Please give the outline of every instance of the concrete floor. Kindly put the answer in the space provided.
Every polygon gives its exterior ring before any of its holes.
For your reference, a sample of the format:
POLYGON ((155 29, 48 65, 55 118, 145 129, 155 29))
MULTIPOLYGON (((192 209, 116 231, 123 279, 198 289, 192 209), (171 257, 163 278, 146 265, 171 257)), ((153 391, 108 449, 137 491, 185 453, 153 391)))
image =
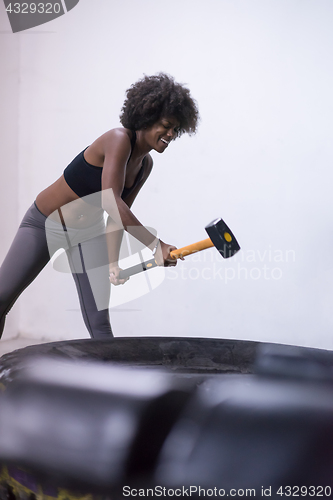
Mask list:
POLYGON ((8 340, 1 340, 0 343, 0 356, 1 356, 9 352, 31 345, 35 345, 44 343, 49 342, 51 342, 51 340, 39 339, 35 339, 19 337, 18 337, 8 340))

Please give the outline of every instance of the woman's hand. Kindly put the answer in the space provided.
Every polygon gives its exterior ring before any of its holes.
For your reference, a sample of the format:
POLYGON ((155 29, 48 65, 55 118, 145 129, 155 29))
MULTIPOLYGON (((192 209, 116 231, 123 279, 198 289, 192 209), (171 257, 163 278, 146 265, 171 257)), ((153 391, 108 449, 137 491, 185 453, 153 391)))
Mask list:
POLYGON ((129 280, 129 277, 128 277, 124 279, 119 279, 119 272, 121 271, 121 267, 120 269, 119 266, 113 264, 109 266, 109 277, 110 283, 111 283, 116 286, 122 284, 123 284, 129 280))
MULTIPOLYGON (((165 266, 163 267, 176 266, 177 264, 177 259, 171 257, 170 252, 177 249, 174 245, 167 244, 160 240, 155 254, 155 259, 157 263, 158 266, 165 266)), ((184 260, 184 257, 181 257, 181 260, 184 260)))

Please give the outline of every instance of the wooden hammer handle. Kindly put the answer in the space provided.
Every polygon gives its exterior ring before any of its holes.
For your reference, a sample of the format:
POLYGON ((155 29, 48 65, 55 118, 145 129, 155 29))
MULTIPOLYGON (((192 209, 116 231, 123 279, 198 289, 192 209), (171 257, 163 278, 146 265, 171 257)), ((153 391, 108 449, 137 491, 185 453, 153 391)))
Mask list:
MULTIPOLYGON (((170 252, 170 254, 173 259, 177 259, 188 255, 214 246, 214 245, 210 238, 206 239, 198 242, 176 250, 170 252)), ((151 259, 151 260, 138 264, 130 268, 120 271, 119 276, 120 279, 123 279, 133 275, 157 266, 155 259, 151 259)))
POLYGON ((209 238, 207 238, 196 243, 171 251, 170 254, 173 259, 177 259, 181 257, 184 257, 188 255, 196 252, 201 251, 214 246, 213 241, 209 238))

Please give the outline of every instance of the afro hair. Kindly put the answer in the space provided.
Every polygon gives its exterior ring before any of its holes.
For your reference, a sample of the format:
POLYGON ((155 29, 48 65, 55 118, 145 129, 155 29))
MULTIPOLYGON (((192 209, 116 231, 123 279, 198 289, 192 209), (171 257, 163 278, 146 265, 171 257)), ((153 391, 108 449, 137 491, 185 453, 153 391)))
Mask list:
POLYGON ((199 114, 196 102, 191 96, 189 90, 181 84, 175 82, 174 78, 164 73, 160 73, 152 76, 145 76, 130 87, 126 92, 126 98, 123 105, 120 116, 121 125, 132 130, 138 130, 149 127, 162 118, 176 118, 180 125, 176 135, 179 137, 184 133, 193 134, 196 132, 199 118, 199 114))

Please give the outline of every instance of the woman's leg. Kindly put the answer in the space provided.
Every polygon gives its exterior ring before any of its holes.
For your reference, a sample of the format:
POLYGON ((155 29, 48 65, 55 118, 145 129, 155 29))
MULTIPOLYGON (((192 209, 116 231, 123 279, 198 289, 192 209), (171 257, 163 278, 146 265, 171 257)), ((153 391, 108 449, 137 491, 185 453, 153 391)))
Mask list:
POLYGON ((67 250, 67 254, 79 297, 80 305, 84 321, 91 337, 95 339, 105 339, 113 337, 108 310, 110 295, 110 285, 108 273, 108 259, 105 235, 104 234, 93 239, 78 244, 67 250))
MULTIPOLYGON (((49 250, 45 232, 45 224, 46 218, 33 204, 26 213, 5 259, 0 269, 0 339, 4 328, 5 317, 19 296, 31 283, 50 260, 49 250)), ((96 238, 69 249, 67 253, 72 270, 78 293, 84 321, 92 338, 109 338, 113 336, 110 324, 108 308, 110 289, 107 266, 99 268, 102 262, 108 263, 105 235, 96 238), (92 267, 95 278, 97 269, 98 285, 93 293, 91 283, 95 280, 89 276, 89 271, 92 267), (107 305, 101 310, 96 305, 95 296, 103 297, 103 303, 107 305), (87 262, 88 275, 84 261, 83 253, 87 262), (75 268, 81 270, 75 273, 75 268)), ((63 242, 60 237, 60 247, 63 242)))
POLYGON ((45 218, 33 204, 25 215, 11 246, 0 269, 0 339, 4 328, 5 317, 19 296, 24 290, 36 277, 45 266, 50 259, 45 233, 45 218))

